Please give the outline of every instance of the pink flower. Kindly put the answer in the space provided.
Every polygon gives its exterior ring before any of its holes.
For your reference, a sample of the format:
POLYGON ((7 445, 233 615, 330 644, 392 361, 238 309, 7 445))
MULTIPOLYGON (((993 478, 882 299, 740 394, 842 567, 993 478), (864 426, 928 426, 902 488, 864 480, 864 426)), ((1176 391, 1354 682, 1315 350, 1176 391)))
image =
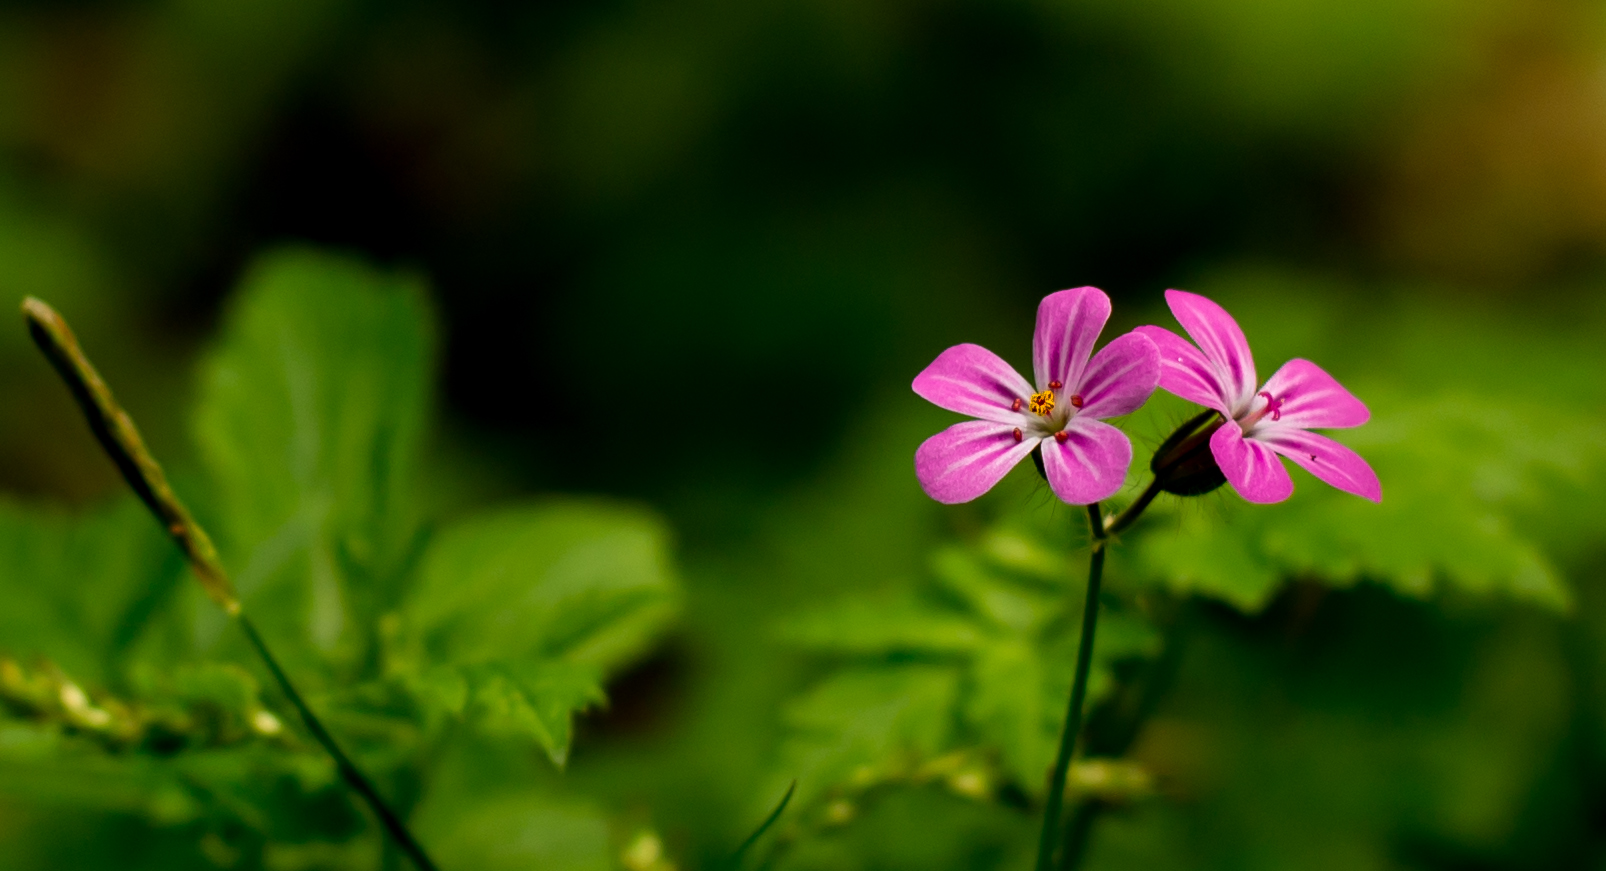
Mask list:
POLYGON ((1380 503, 1382 486, 1372 469, 1358 454, 1331 439, 1308 431, 1311 427, 1338 428, 1359 426, 1369 420, 1369 409, 1327 373, 1306 359, 1289 360, 1257 392, 1256 373, 1250 349, 1237 323, 1223 308, 1203 296, 1169 289, 1165 297, 1174 315, 1198 347, 1162 327, 1148 326, 1137 328, 1158 346, 1163 367, 1159 386, 1181 397, 1218 411, 1226 422, 1211 435, 1210 450, 1225 477, 1245 500, 1257 503, 1275 503, 1290 497, 1294 482, 1276 455, 1290 458, 1327 484, 1380 503))
POLYGON ((1061 500, 1073 504, 1089 504, 1109 497, 1121 487, 1132 456, 1131 443, 1121 431, 1101 420, 1131 412, 1143 404, 1160 382, 1160 361, 1154 342, 1135 332, 1121 336, 1092 356, 1093 346, 1110 314, 1110 299, 1097 288, 1083 287, 1050 294, 1039 305, 1033 348, 1036 390, 997 355, 977 345, 963 344, 949 348, 913 380, 913 391, 935 404, 979 419, 958 423, 925 441, 916 452, 915 463, 920 486, 934 499, 949 504, 971 501, 990 489, 1012 468, 1041 444, 1044 471, 1050 487, 1061 500))

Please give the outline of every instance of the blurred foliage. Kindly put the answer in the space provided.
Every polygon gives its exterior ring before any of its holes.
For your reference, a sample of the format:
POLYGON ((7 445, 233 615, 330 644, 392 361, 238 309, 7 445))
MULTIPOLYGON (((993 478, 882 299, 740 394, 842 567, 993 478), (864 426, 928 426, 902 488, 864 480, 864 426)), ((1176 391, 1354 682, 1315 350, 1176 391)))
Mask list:
MULTIPOLYGON (((429 407, 431 321, 416 282, 331 256, 293 251, 266 258, 246 281, 215 352, 205 365, 195 424, 211 491, 205 502, 239 576, 243 602, 275 636, 307 639, 288 658, 300 678, 322 689, 310 696, 384 784, 407 805, 456 723, 488 736, 534 743, 559 766, 568 758, 574 712, 605 701, 600 681, 640 654, 674 612, 677 594, 661 523, 646 510, 599 501, 551 500, 461 519, 431 536, 413 489, 429 407)), ((191 863, 315 868, 380 851, 379 833, 352 804, 330 761, 265 708, 251 672, 227 663, 245 653, 220 614, 178 584, 184 572, 161 533, 130 497, 109 512, 79 520, 8 507, 4 517, 4 576, 11 585, 6 648, 41 661, 36 671, 0 660, 0 697, 10 715, 1 747, 5 793, 32 802, 141 813, 152 825, 183 828, 194 836, 191 863)), ((445 834, 447 860, 455 859, 451 831, 485 823, 437 813, 430 821, 445 834)), ((504 867, 531 859, 511 845, 476 866, 504 867)), ((607 843, 576 861, 607 864, 607 843)), ((147 860, 170 867, 181 858, 157 854, 147 860)))

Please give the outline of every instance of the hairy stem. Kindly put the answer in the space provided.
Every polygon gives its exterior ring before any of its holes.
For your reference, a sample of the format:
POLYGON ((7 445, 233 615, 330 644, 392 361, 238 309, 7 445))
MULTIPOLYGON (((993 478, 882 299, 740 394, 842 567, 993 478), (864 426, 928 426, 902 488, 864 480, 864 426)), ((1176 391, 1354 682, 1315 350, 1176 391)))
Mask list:
POLYGON ((21 305, 31 336, 66 384, 84 414, 92 432, 131 487, 182 550, 206 593, 236 622, 300 716, 307 729, 331 757, 349 786, 360 794, 397 843, 421 871, 437 871, 426 852, 306 704, 245 614, 212 542, 169 485, 162 470, 145 445, 131 418, 117 403, 111 391, 85 355, 66 321, 47 304, 30 297, 21 305))
POLYGON ((1107 537, 1099 505, 1094 503, 1088 506, 1090 529, 1093 537, 1081 633, 1070 700, 1049 785, 1036 866, 1037 871, 1052 871, 1054 847, 1058 841, 1058 831, 1067 776, 1080 730, 1088 676, 1090 671, 1098 613, 1098 598, 1102 577, 1107 537))
POLYGON ((1102 539, 1117 534, 1132 524, 1162 491, 1163 480, 1156 476, 1134 502, 1118 515, 1107 520, 1104 524, 1101 532, 1095 532, 1095 538, 1102 539))

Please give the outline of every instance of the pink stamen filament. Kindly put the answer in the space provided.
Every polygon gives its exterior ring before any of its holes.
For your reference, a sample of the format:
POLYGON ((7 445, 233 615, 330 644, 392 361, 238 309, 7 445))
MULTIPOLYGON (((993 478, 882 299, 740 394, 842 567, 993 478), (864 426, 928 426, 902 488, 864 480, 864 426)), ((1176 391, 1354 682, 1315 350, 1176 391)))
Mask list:
POLYGON ((1280 407, 1284 402, 1273 397, 1271 393, 1263 391, 1256 395, 1266 397, 1267 403, 1262 409, 1247 416, 1238 421, 1241 427, 1247 430, 1269 414, 1274 422, 1280 420, 1280 407))

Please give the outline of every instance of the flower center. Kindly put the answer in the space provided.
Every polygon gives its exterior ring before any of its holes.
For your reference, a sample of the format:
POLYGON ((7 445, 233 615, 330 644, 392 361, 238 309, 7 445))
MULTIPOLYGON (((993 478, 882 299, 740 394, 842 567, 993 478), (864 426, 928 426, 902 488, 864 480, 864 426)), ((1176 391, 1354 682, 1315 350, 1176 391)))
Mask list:
POLYGON ((1029 407, 1032 413, 1047 417, 1051 415, 1055 406, 1055 395, 1052 388, 1032 395, 1029 400, 1029 407))
POLYGON ((1285 400, 1275 398, 1271 393, 1263 391, 1256 395, 1266 397, 1267 401, 1266 405, 1259 410, 1245 416, 1238 421, 1241 429, 1246 433, 1263 418, 1269 415, 1274 422, 1280 420, 1280 409, 1285 400))

